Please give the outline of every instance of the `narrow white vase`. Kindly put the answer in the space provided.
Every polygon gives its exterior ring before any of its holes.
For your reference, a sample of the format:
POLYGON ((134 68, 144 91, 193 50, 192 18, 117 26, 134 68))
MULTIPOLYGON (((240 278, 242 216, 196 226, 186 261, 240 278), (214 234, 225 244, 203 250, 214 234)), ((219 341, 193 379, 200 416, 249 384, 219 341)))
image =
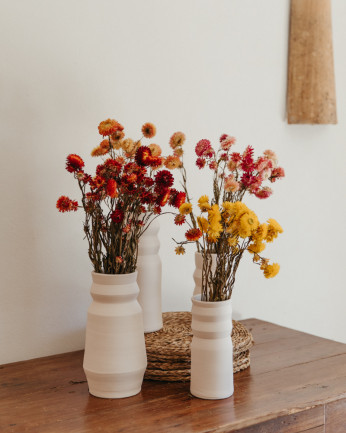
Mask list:
POLYGON ((230 299, 225 301, 217 302, 210 302, 200 301, 200 295, 192 297, 192 330, 193 336, 191 346, 191 379, 190 390, 192 395, 204 399, 222 399, 230 397, 234 393, 233 376, 233 349, 231 336, 232 326, 232 308, 230 299))
POLYGON ((93 300, 88 310, 84 361, 83 366, 87 379, 90 393, 95 396, 106 398, 120 398, 132 396, 140 392, 147 361, 141 308, 137 300, 139 289, 136 281, 137 273, 115 275, 111 274, 101 274, 92 272, 92 280, 91 295, 93 300))
MULTIPOLYGON (((193 276, 195 284, 193 295, 194 296, 201 294, 202 280, 203 258, 202 254, 199 252, 195 252, 195 270, 193 276)), ((216 268, 216 261, 217 255, 215 254, 211 254, 212 258, 212 267, 211 269, 213 274, 216 268)))
POLYGON ((137 280, 140 291, 138 301, 142 308, 143 314, 144 333, 152 332, 160 330, 163 326, 162 315, 162 300, 161 295, 162 273, 162 263, 159 254, 160 243, 158 237, 159 227, 159 223, 156 218, 148 227, 141 237, 139 241, 137 268, 138 275, 137 280))

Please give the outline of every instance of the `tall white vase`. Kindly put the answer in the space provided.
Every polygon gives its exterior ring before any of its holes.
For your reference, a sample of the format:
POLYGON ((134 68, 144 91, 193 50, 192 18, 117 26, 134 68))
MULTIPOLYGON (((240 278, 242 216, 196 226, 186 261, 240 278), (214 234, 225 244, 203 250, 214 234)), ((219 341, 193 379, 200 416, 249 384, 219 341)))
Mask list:
MULTIPOLYGON (((195 270, 193 276, 195 284, 193 295, 194 296, 201 294, 202 280, 203 258, 202 254, 198 252, 195 252, 195 270)), ((212 254, 212 265, 211 269, 213 273, 214 272, 216 268, 216 258, 217 258, 216 254, 212 254)))
POLYGON ((231 396, 234 392, 233 377, 233 349, 231 336, 232 326, 232 308, 230 299, 225 301, 217 302, 210 302, 200 301, 200 295, 192 297, 192 330, 193 336, 191 346, 191 381, 190 388, 191 394, 197 397, 205 399, 223 399, 231 396))
POLYGON ((158 237, 159 227, 159 222, 155 218, 140 238, 139 245, 137 267, 138 276, 137 280, 140 291, 138 301, 142 307, 144 330, 146 332, 153 332, 159 330, 163 327, 162 316, 162 300, 161 295, 162 273, 162 263, 159 254, 160 243, 158 237))
POLYGON ((136 281, 137 273, 116 275, 112 274, 101 274, 92 272, 92 280, 91 295, 93 299, 88 311, 86 331, 86 341, 83 367, 87 378, 90 393, 95 396, 106 398, 119 398, 132 396, 140 392, 147 361, 141 308, 137 300, 139 289, 136 281))

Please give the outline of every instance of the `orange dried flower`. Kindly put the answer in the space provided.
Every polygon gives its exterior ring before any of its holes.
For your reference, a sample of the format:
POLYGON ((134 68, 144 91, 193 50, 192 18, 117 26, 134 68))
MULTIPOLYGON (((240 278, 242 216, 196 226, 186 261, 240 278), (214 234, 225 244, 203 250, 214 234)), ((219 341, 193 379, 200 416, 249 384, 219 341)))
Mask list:
POLYGON ((99 124, 98 128, 100 135, 104 136, 108 136, 118 131, 122 131, 124 128, 120 123, 113 119, 108 119, 104 121, 103 121, 99 124))
POLYGON ((84 162, 82 158, 78 155, 74 154, 71 154, 67 156, 66 165, 66 170, 70 172, 71 173, 81 170, 84 165, 84 162))
POLYGON ((108 139, 104 139, 100 144, 99 146, 101 147, 99 148, 106 149, 108 150, 110 145, 109 146, 109 141, 108 139))
POLYGON ((156 128, 152 123, 148 122, 143 125, 141 131, 142 129, 143 136, 147 138, 151 138, 155 136, 156 132, 156 128))
POLYGON ((174 156, 168 156, 165 161, 164 163, 165 167, 171 170, 176 169, 174 168, 178 168, 181 166, 181 162, 179 158, 180 157, 174 156))

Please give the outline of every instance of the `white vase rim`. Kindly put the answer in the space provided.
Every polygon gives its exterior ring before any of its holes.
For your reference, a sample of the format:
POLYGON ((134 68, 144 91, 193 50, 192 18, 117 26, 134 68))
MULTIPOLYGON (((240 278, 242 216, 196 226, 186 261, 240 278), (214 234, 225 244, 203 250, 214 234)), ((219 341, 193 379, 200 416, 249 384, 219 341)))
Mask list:
POLYGON ((93 281, 96 283, 107 285, 111 285, 115 283, 119 284, 124 284, 129 283, 137 279, 137 271, 131 273, 125 274, 111 274, 97 273, 93 271, 91 272, 93 281))
POLYGON ((205 308, 214 308, 218 305, 216 304, 222 305, 226 305, 227 303, 231 304, 232 299, 231 298, 223 301, 201 301, 201 294, 197 294, 199 295, 194 295, 191 299, 193 304, 200 306, 202 306, 205 308))

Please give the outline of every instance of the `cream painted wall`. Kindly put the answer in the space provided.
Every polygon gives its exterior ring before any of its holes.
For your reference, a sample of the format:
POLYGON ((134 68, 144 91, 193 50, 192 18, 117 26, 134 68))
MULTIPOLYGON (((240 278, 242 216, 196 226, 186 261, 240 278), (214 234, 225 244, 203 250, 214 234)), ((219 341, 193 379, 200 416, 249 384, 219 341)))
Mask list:
MULTIPOLYGON (((333 0, 333 24, 339 124, 335 126, 288 126, 284 119, 285 111, 289 1, 213 0, 81 1, 5 1, 0 2, 1 92, 1 246, 0 364, 83 348, 86 311, 90 301, 90 265, 82 232, 82 214, 58 214, 54 203, 62 193, 79 199, 76 185, 64 168, 65 156, 75 152, 84 157, 90 170, 95 164, 87 154, 100 140, 96 125, 107 117, 117 118, 135 139, 143 122, 152 120, 159 130, 155 141, 167 150, 171 133, 180 129, 187 134, 186 159, 190 166, 190 185, 194 196, 208 191, 208 179, 194 167, 194 145, 201 137, 216 141, 222 132, 237 136, 239 150, 252 143, 258 153, 269 147, 277 152, 287 175, 286 179, 275 184, 275 193, 268 201, 248 200, 263 219, 272 216, 282 224, 286 232, 269 248, 270 257, 282 264, 278 278, 266 281, 257 268, 246 260, 240 266, 233 299, 236 318, 255 317, 346 343, 346 298, 344 253, 345 233, 346 82, 345 29, 346 1, 333 0)), ((161 256, 164 264, 163 311, 189 309, 193 283, 193 250, 182 258, 174 255, 171 237, 180 235, 168 217, 161 219, 161 256)))

